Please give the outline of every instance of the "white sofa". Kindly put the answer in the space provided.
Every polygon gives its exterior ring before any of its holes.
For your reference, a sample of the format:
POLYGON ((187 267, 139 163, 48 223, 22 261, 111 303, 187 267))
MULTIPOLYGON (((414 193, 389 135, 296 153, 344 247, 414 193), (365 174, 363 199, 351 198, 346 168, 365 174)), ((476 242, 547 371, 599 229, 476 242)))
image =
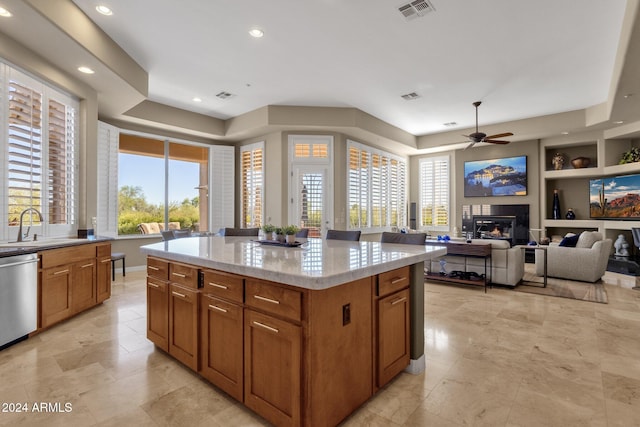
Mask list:
MULTIPOLYGON (((551 243, 547 251, 547 276, 589 282, 597 282, 605 273, 612 247, 612 239, 603 239, 602 233, 586 231, 581 233, 575 247, 560 246, 556 243, 551 243)), ((542 251, 536 251, 536 276, 542 276, 544 268, 542 251)))
MULTIPOLYGON (((505 285, 514 287, 522 280, 524 273, 524 252, 518 248, 512 248, 507 240, 479 239, 472 239, 470 244, 489 244, 492 246, 491 259, 490 282, 493 284, 505 285)), ((478 258, 468 257, 453 255, 447 255, 443 257, 432 259, 430 263, 430 271, 435 272, 440 272, 440 260, 444 258, 446 262, 445 270, 449 273, 455 270, 471 272, 472 271, 480 274, 484 274, 484 258, 478 258)), ((489 260, 487 260, 487 270, 489 267, 489 260)))

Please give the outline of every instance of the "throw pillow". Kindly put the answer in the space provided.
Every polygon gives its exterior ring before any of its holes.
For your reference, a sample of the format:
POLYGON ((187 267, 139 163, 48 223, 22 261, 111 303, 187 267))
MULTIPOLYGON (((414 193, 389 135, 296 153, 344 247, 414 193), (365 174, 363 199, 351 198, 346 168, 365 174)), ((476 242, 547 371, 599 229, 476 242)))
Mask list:
POLYGON ((576 245, 575 246, 579 248, 591 248, 596 241, 602 240, 602 236, 599 232, 591 231, 593 232, 587 231, 581 233, 576 245))
POLYGON ((576 247, 576 245, 580 236, 581 235, 572 235, 574 236, 570 236, 563 238, 559 245, 559 246, 572 247, 576 247))

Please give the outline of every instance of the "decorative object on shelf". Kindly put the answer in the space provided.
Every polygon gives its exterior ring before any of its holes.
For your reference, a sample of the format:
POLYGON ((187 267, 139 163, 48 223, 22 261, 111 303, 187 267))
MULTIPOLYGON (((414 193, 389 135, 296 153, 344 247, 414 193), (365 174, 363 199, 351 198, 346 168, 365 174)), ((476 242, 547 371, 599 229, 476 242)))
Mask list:
POLYGON ((590 158, 586 157, 578 157, 573 159, 572 158, 571 163, 572 165, 575 169, 586 168, 590 165, 590 158))
POLYGON ((628 151, 622 154, 622 156, 619 162, 619 164, 624 164, 638 162, 640 161, 640 148, 636 147, 633 147, 628 151))
POLYGON ((552 219, 561 219, 561 213, 559 196, 558 191, 557 189, 554 189, 552 213, 552 219))
POLYGON ((555 170, 562 170, 565 162, 565 158, 564 154, 557 152, 552 158, 552 164, 555 170))
POLYGON ((446 242, 450 241, 450 236, 446 235, 438 235, 437 237, 437 241, 441 241, 446 242))
POLYGON ((573 220, 576 219, 576 216, 572 208, 569 208, 565 216, 565 218, 569 220, 573 220))
POLYGON ((439 274, 445 276, 447 275, 446 266, 447 262, 444 258, 439 261, 440 266, 440 270, 439 274))
POLYGON ((624 235, 620 234, 617 239, 614 243, 615 253, 614 255, 620 257, 628 257, 629 255, 629 245, 626 240, 624 235))

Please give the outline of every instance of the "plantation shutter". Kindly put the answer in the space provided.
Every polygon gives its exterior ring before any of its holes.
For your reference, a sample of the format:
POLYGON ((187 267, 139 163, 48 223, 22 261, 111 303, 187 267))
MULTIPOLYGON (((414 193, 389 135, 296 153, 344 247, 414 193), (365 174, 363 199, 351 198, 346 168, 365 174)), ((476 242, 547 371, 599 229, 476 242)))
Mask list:
POLYGON ((263 202, 263 143, 259 143, 248 146, 242 147, 241 152, 242 208, 241 227, 245 228, 254 227, 260 227, 262 224, 263 202))
POLYGON ((349 172, 348 183, 349 191, 348 191, 350 215, 350 220, 349 224, 351 229, 360 229, 369 227, 368 202, 367 200, 368 196, 369 179, 368 166, 369 162, 368 153, 356 147, 349 147, 349 172))
POLYGON ((420 225, 425 226, 448 227, 449 223, 449 161, 448 157, 435 157, 420 160, 420 225))
POLYGON ((390 201, 389 205, 390 213, 390 226, 405 227, 406 225, 406 194, 405 190, 406 186, 406 167, 405 163, 392 158, 390 164, 389 191, 390 201))
MULTIPOLYGON (((42 141, 42 93, 30 88, 11 79, 8 85, 9 116, 8 123, 8 226, 18 225, 20 213, 26 208, 35 208, 42 211, 42 156, 43 152, 42 141)), ((40 224, 39 217, 31 212, 23 217, 28 224, 40 224)))
POLYGON ((118 151, 119 129, 103 122, 98 122, 98 139, 97 186, 98 190, 97 199, 98 208, 96 221, 94 233, 107 237, 117 237, 118 233, 118 151))
POLYGON ((216 231, 224 227, 234 227, 234 203, 235 193, 234 189, 235 169, 235 148, 231 146, 211 146, 211 159, 212 178, 209 187, 210 213, 212 226, 211 230, 216 231))
POLYGON ((75 224, 75 161, 75 152, 76 113, 74 109, 56 100, 50 99, 48 111, 48 134, 49 138, 48 155, 48 224, 75 224))

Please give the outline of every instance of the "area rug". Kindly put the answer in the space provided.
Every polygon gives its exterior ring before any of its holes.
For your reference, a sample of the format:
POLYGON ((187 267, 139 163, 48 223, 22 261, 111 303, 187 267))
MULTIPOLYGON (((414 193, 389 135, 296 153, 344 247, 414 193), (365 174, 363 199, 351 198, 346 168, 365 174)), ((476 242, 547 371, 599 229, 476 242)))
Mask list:
POLYGON ((568 298, 585 301, 608 304, 608 298, 603 282, 592 283, 572 281, 562 279, 548 278, 547 288, 543 288, 542 278, 534 275, 530 273, 526 273, 523 279, 523 284, 518 285, 514 290, 520 292, 559 297, 568 298))

